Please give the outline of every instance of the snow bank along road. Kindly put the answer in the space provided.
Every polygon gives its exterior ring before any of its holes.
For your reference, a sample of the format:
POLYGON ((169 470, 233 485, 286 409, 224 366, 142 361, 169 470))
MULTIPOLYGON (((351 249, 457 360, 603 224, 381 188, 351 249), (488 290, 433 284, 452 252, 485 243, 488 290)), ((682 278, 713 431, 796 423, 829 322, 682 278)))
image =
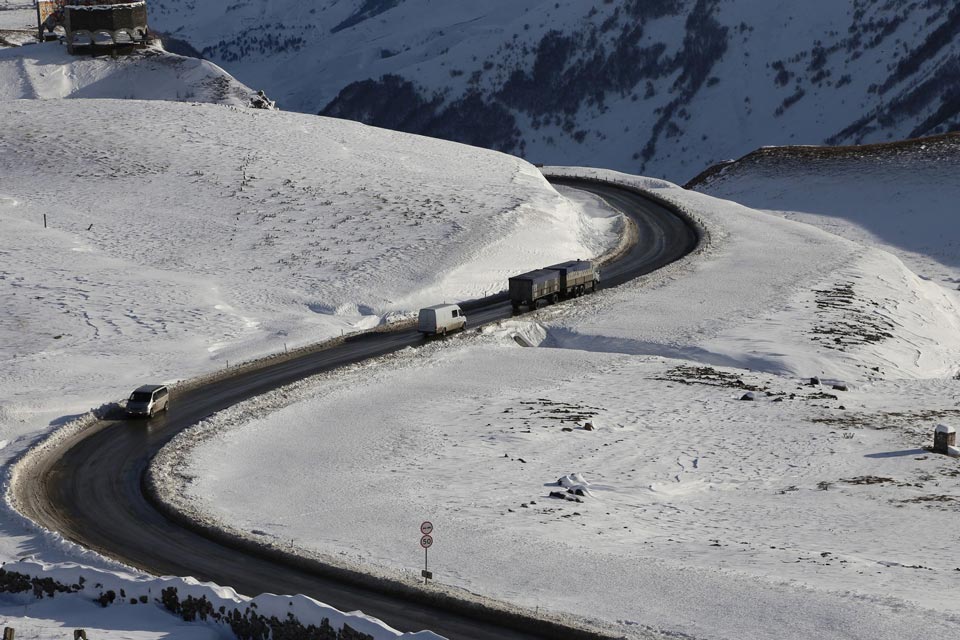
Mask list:
MULTIPOLYGON (((175 394, 168 413, 146 421, 104 420, 48 449, 41 459, 24 468, 14 488, 16 504, 28 517, 72 541, 149 572, 164 575, 187 575, 233 587, 242 594, 305 594, 345 611, 360 609, 404 631, 428 629, 451 638, 480 638, 577 637, 570 632, 520 618, 495 620, 481 612, 444 603, 422 604, 411 601, 410 595, 393 594, 316 566, 254 550, 192 527, 180 518, 167 518, 144 492, 144 476, 150 460, 174 435, 218 410, 307 376, 416 345, 424 339, 413 329, 361 334, 327 348, 286 360, 267 362, 175 394)), ((574 179, 558 179, 554 182, 595 193, 631 217, 638 227, 638 242, 603 270, 603 287, 615 286, 673 262, 693 250, 698 242, 696 231, 675 212, 642 195, 619 186, 574 179)), ((467 305, 471 326, 509 317, 513 314, 503 295, 467 305)))

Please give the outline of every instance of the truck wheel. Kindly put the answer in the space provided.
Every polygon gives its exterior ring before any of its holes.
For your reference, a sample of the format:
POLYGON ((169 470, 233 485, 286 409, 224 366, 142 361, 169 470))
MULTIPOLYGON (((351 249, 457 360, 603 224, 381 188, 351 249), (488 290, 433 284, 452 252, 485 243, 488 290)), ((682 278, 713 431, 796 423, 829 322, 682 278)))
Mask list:
POLYGON ((551 296, 550 300, 551 304, 556 304, 559 300, 559 295, 555 293, 551 296))
POLYGON ((520 304, 516 302, 512 302, 511 305, 513 312, 518 312, 520 307, 520 304))
POLYGON ((445 337, 447 332, 447 331, 446 327, 443 327, 440 332, 441 337, 445 337))

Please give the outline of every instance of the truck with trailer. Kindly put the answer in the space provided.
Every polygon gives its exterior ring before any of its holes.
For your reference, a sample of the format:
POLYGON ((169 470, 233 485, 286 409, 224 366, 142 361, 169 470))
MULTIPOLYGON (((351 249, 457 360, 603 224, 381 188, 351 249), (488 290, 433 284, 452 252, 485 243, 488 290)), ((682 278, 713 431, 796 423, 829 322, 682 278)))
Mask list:
POLYGON ((599 279, 599 271, 590 260, 574 260, 536 270, 509 278, 509 298, 515 311, 524 305, 534 310, 542 300, 554 304, 562 299, 573 298, 595 290, 599 279))
POLYGON ((547 267, 547 269, 558 271, 560 275, 561 298, 577 297, 589 291, 595 291, 599 276, 599 272, 590 260, 574 260, 547 267))
POLYGON ((418 317, 418 331, 426 335, 437 335, 444 336, 449 332, 466 328, 466 317, 460 307, 455 304, 442 304, 420 309, 418 317))

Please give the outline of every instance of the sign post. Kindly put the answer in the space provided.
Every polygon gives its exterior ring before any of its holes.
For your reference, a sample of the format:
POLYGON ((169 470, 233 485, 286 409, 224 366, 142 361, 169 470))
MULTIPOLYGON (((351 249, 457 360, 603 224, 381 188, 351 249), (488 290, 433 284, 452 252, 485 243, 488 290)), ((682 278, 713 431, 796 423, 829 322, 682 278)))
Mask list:
POLYGON ((427 581, 433 577, 432 572, 429 571, 428 566, 428 549, 433 545, 433 539, 431 535, 434 529, 432 523, 428 521, 424 521, 421 525, 420 529, 422 536, 420 540, 420 545, 424 550, 424 562, 425 560, 424 570, 420 573, 424 579, 424 584, 427 584, 427 581))

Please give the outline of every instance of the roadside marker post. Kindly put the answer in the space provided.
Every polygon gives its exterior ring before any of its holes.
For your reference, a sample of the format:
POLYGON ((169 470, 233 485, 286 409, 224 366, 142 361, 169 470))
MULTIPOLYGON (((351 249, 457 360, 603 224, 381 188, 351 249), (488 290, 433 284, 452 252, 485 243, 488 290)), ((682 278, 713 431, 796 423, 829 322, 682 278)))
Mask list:
POLYGON ((433 539, 431 533, 433 532, 434 528, 431 522, 426 521, 421 524, 420 530, 422 535, 420 541, 420 545, 424 550, 424 570, 420 573, 424 579, 424 584, 427 584, 428 580, 433 578, 432 572, 429 571, 428 564, 428 549, 433 545, 433 539))

